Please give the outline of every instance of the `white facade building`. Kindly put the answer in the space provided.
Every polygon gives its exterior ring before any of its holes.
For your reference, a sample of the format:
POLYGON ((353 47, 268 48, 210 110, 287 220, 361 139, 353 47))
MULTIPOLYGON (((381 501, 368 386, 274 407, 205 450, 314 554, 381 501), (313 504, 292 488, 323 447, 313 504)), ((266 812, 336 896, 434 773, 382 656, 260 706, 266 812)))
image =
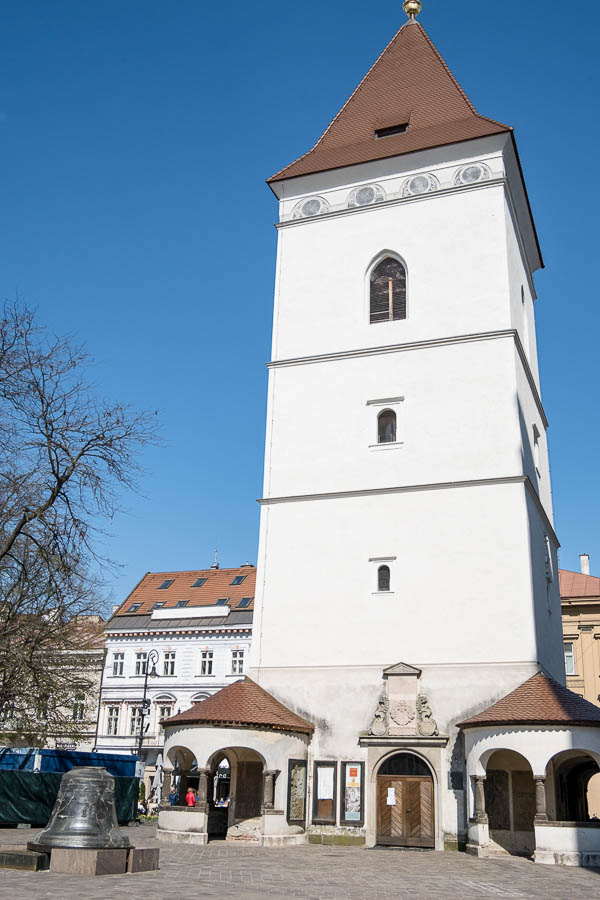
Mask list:
POLYGON ((147 573, 105 627, 106 652, 102 682, 96 749, 103 752, 136 753, 139 745, 140 727, 144 729, 141 759, 145 766, 145 779, 148 788, 154 774, 157 757, 162 753, 164 738, 161 720, 184 710, 244 676, 251 644, 255 581, 255 567, 247 565, 234 569, 212 569, 189 572, 147 573), (142 718, 145 684, 147 704, 142 718), (151 675, 153 659, 157 676, 151 675))
POLYGON ((244 717, 239 714, 243 688, 230 689, 169 722, 166 749, 171 764, 193 759, 205 774, 206 820, 164 809, 160 823, 163 838, 191 832, 201 841, 211 834, 209 781, 220 758, 239 768, 228 824, 230 838, 251 835, 264 844, 348 838, 371 845, 458 847, 533 851, 544 843, 544 863, 555 859, 538 833, 560 783, 573 779, 582 761, 567 750, 576 746, 593 768, 600 759, 600 713, 566 690, 546 429, 537 362, 533 273, 543 265, 512 129, 476 113, 422 28, 413 18, 399 31, 313 149, 269 181, 279 201, 277 269, 257 583, 256 621, 244 717), (255 682, 288 708, 291 717, 259 718, 255 682), (263 766, 265 795, 248 816, 251 766, 263 766), (468 720, 506 695, 512 699, 480 724, 468 720), (506 746, 496 723, 522 735, 506 746), (577 743, 574 725, 586 725, 583 744, 577 743), (561 729, 561 741, 539 736, 543 733, 561 729), (294 579, 300 557, 305 577, 294 579), (494 810, 489 824, 485 797, 494 810))

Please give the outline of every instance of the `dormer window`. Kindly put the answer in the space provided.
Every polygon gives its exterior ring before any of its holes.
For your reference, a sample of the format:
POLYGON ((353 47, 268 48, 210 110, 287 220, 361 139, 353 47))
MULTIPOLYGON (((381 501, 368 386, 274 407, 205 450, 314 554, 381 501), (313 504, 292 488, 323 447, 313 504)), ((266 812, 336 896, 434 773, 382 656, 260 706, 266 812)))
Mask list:
POLYGON ((400 134, 406 133, 410 123, 402 123, 391 126, 380 128, 375 130, 375 138, 378 139, 400 134))
POLYGON ((386 257, 372 271, 370 277, 370 324, 406 319, 406 271, 404 265, 397 259, 386 257))

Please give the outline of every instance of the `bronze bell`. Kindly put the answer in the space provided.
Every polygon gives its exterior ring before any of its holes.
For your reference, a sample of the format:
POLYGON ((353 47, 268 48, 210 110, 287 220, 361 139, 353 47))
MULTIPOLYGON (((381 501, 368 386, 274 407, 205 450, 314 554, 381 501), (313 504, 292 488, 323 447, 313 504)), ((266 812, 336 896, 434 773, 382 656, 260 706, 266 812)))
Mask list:
POLYGON ((48 825, 33 841, 28 843, 28 848, 36 850, 50 850, 54 848, 127 848, 131 846, 128 838, 119 829, 116 813, 114 791, 114 778, 102 767, 77 767, 66 772, 62 778, 57 799, 48 825))

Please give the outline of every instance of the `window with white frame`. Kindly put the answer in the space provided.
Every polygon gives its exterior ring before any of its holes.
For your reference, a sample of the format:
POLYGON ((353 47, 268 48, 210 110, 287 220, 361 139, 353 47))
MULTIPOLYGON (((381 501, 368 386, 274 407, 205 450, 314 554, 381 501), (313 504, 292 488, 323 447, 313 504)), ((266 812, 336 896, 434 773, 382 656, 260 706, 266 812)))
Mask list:
POLYGON ((122 676, 124 673, 124 652, 113 652, 112 657, 112 672, 113 676, 122 676))
POLYGON ((131 707, 130 718, 130 727, 129 731, 130 735, 139 735, 141 727, 142 719, 142 706, 131 707))
POLYGON ((231 665, 231 674, 243 674, 244 668, 244 649, 232 650, 231 665))
POLYGON ((160 731, 162 732, 162 727, 161 723, 163 719, 167 719, 172 715, 173 705, 170 703, 161 703, 158 705, 157 716, 160 731))
POLYGON ((107 734, 110 736, 116 736, 118 733, 119 715, 120 709, 118 705, 112 705, 107 707, 107 734))
POLYGON ((85 715, 85 700, 83 695, 77 695, 74 700, 72 712, 72 718, 74 722, 83 722, 85 715))
POLYGON ((566 675, 575 675, 576 673, 575 663, 574 646, 573 642, 564 642, 564 655, 566 675))
POLYGON ((213 651, 207 650, 201 652, 201 675, 212 675, 213 671, 213 651))
POLYGON ((136 658, 135 675, 145 675, 147 670, 147 652, 136 652, 136 658))
POLYGON ((169 651, 164 653, 163 670, 163 676, 175 675, 175 659, 176 655, 175 651, 169 651))

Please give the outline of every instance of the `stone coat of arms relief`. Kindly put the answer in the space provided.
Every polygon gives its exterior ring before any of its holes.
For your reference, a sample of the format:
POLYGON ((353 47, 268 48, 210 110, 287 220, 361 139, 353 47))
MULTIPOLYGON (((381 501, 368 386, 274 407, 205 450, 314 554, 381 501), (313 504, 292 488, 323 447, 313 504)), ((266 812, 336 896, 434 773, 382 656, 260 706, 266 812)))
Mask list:
POLYGON ((369 728, 369 734, 376 736, 412 735, 426 737, 430 737, 440 734, 427 697, 419 692, 419 680, 421 672, 415 668, 401 663, 383 671, 384 687, 369 728))

